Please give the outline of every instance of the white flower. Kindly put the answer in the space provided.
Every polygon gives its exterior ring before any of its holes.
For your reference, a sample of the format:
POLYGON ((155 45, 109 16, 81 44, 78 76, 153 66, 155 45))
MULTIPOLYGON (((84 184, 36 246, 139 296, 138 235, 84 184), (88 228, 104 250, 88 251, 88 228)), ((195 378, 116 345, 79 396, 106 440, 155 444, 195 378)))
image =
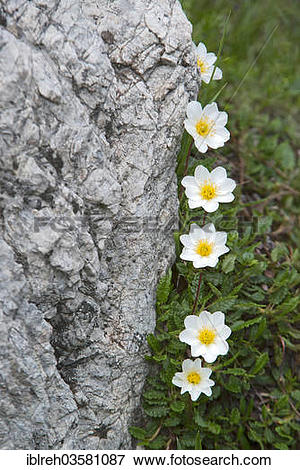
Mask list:
POLYGON ((229 140, 230 136, 229 131, 225 128, 228 118, 227 112, 219 112, 216 102, 206 105, 203 110, 200 103, 196 101, 191 101, 187 106, 187 118, 184 122, 185 128, 189 134, 193 137, 196 146, 199 152, 205 153, 209 147, 216 149, 223 146, 225 142, 229 140))
MULTIPOLYGON (((206 47, 203 43, 199 43, 196 49, 197 61, 197 65, 201 73, 201 78, 205 83, 209 83, 211 79, 213 72, 214 68, 213 64, 217 61, 217 56, 213 53, 207 53, 206 47)), ((220 68, 216 67, 215 72, 213 76, 213 80, 218 80, 222 79, 222 72, 220 68)))
POLYGON ((202 268, 208 266, 215 267, 218 261, 218 257, 228 252, 229 248, 225 244, 227 240, 227 232, 217 232, 213 224, 210 223, 201 228, 196 224, 191 224, 190 230, 189 234, 181 235, 180 240, 184 247, 180 256, 182 260, 192 261, 195 268, 202 268))
POLYGON ((232 202, 234 198, 232 192, 235 188, 236 184, 234 180, 227 177, 226 170, 222 167, 216 168, 210 173, 204 166, 200 165, 195 169, 194 176, 187 176, 183 178, 182 185, 186 188, 185 193, 188 198, 188 204, 191 209, 201 207, 208 212, 213 212, 217 210, 219 206, 219 202, 232 202))
POLYGON ((212 392, 211 388, 215 383, 211 380, 209 378, 212 372, 212 370, 208 368, 201 368, 201 359, 197 359, 194 361, 189 359, 183 360, 182 368, 182 372, 176 372, 171 382, 176 386, 181 387, 181 394, 189 391, 192 401, 197 400, 201 393, 203 393, 208 396, 211 396, 212 392))
POLYGON ((187 316, 184 322, 186 329, 180 333, 179 340, 191 346, 191 353, 193 357, 202 356, 206 362, 211 363, 215 361, 218 355, 223 355, 227 354, 229 347, 226 339, 231 335, 231 330, 225 323, 225 316, 223 312, 219 311, 212 314, 207 311, 202 311, 199 316, 193 315, 187 316))

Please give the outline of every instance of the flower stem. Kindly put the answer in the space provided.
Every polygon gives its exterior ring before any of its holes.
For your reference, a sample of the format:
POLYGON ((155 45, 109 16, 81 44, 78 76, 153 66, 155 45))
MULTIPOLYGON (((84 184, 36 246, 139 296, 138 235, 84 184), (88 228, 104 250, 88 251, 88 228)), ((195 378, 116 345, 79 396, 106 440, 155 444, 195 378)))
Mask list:
POLYGON ((195 312, 197 307, 198 301, 200 290, 202 279, 202 273, 203 275, 202 271, 199 276, 199 278, 197 290, 195 299, 192 312, 192 316, 195 312))

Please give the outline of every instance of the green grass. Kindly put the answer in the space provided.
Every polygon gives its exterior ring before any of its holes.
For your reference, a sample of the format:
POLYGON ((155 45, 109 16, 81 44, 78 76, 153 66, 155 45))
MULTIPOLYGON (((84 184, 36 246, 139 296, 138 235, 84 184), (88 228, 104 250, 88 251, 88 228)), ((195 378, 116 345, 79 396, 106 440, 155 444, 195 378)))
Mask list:
MULTIPOLYGON (((299 368, 299 312, 300 296, 299 215, 300 211, 299 130, 296 122, 299 105, 300 76, 296 68, 299 63, 299 39, 296 22, 300 12, 296 1, 221 1, 183 0, 182 4, 194 28, 193 38, 196 44, 204 41, 208 50, 217 53, 227 14, 231 11, 222 53, 218 65, 223 69, 223 79, 201 87, 199 100, 206 105, 226 81, 228 84, 217 99, 219 109, 228 111, 231 139, 223 148, 201 155, 193 148, 188 174, 200 163, 211 169, 220 163, 238 183, 235 202, 222 205, 216 213, 206 215, 206 222, 214 222, 218 230, 227 230, 230 253, 221 258, 216 268, 204 269, 197 312, 206 309, 212 312, 219 309, 226 313, 226 322, 233 332, 229 340, 230 352, 212 364, 214 385, 212 398, 201 395, 198 401, 192 403, 188 394, 180 395, 180 390, 171 384, 174 373, 181 370, 181 362, 188 357, 189 348, 178 341, 178 333, 184 329, 183 320, 192 310, 200 272, 189 263, 180 261, 179 234, 188 233, 190 222, 203 217, 202 210, 189 210, 185 195, 180 206, 181 228, 175 235, 177 261, 166 277, 161 280, 157 294, 157 327, 155 335, 148 337, 152 353, 148 358, 155 371, 147 380, 143 402, 146 420, 141 428, 131 427, 132 434, 144 447, 152 449, 298 449, 300 391, 296 373, 299 368), (266 41, 272 31, 276 31, 270 40, 266 41), (253 68, 247 72, 259 54, 253 68)), ((179 188, 183 173, 183 151, 179 154, 178 177, 179 188)), ((188 137, 184 133, 182 149, 188 137)))

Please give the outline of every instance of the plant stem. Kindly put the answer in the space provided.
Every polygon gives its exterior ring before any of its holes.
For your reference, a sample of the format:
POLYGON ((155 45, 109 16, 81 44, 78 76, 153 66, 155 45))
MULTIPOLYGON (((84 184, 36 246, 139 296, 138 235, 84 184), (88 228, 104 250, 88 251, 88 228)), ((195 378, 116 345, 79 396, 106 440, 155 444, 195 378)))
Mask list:
POLYGON ((202 273, 203 275, 202 271, 199 276, 199 278, 197 290, 195 299, 193 307, 192 314, 194 314, 196 310, 198 302, 198 301, 200 290, 202 278, 202 273))

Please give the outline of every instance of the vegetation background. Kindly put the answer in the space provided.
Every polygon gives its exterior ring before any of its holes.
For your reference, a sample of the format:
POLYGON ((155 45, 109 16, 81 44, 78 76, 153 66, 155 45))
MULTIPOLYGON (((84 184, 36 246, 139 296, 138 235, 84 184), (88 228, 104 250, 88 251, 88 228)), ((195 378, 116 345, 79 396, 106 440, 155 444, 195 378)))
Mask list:
MULTIPOLYGON (((181 370, 182 361, 189 356, 189 348, 178 340, 178 333, 184 329, 183 320, 192 311, 200 270, 194 270, 192 263, 180 261, 179 235, 188 232, 191 221, 202 224, 203 210, 189 210, 185 196, 181 199, 180 212, 181 223, 179 232, 175 234, 177 261, 166 277, 161 280, 157 294, 157 332, 148 338, 152 353, 148 358, 155 372, 148 378, 143 401, 145 420, 141 427, 133 426, 130 431, 143 447, 154 449, 299 449, 299 414, 300 395, 298 371, 300 334, 298 329, 300 296, 299 216, 300 212, 299 127, 298 123, 300 78, 299 71, 299 29, 296 24, 300 14, 300 3, 292 0, 241 1, 215 0, 182 0, 182 5, 193 26, 194 43, 205 42, 208 51, 217 53, 227 18, 226 33, 218 65, 223 71, 223 80, 201 85, 199 100, 205 106, 227 82, 217 99, 219 109, 228 111, 231 139, 223 148, 200 154, 193 148, 187 174, 193 174, 194 168, 201 163, 210 169, 221 164, 238 183, 233 204, 223 204, 217 212, 206 215, 206 222, 213 222, 218 229, 228 231, 229 254, 221 258, 216 268, 206 268, 203 273, 197 312, 206 309, 213 312, 219 309, 226 313, 226 322, 232 329, 229 353, 210 365, 215 383, 212 398, 201 395, 197 402, 191 402, 189 394, 180 395, 180 390, 171 383, 174 373, 181 370)), ((185 132, 178 160, 178 189, 183 175, 188 137, 185 132)))

